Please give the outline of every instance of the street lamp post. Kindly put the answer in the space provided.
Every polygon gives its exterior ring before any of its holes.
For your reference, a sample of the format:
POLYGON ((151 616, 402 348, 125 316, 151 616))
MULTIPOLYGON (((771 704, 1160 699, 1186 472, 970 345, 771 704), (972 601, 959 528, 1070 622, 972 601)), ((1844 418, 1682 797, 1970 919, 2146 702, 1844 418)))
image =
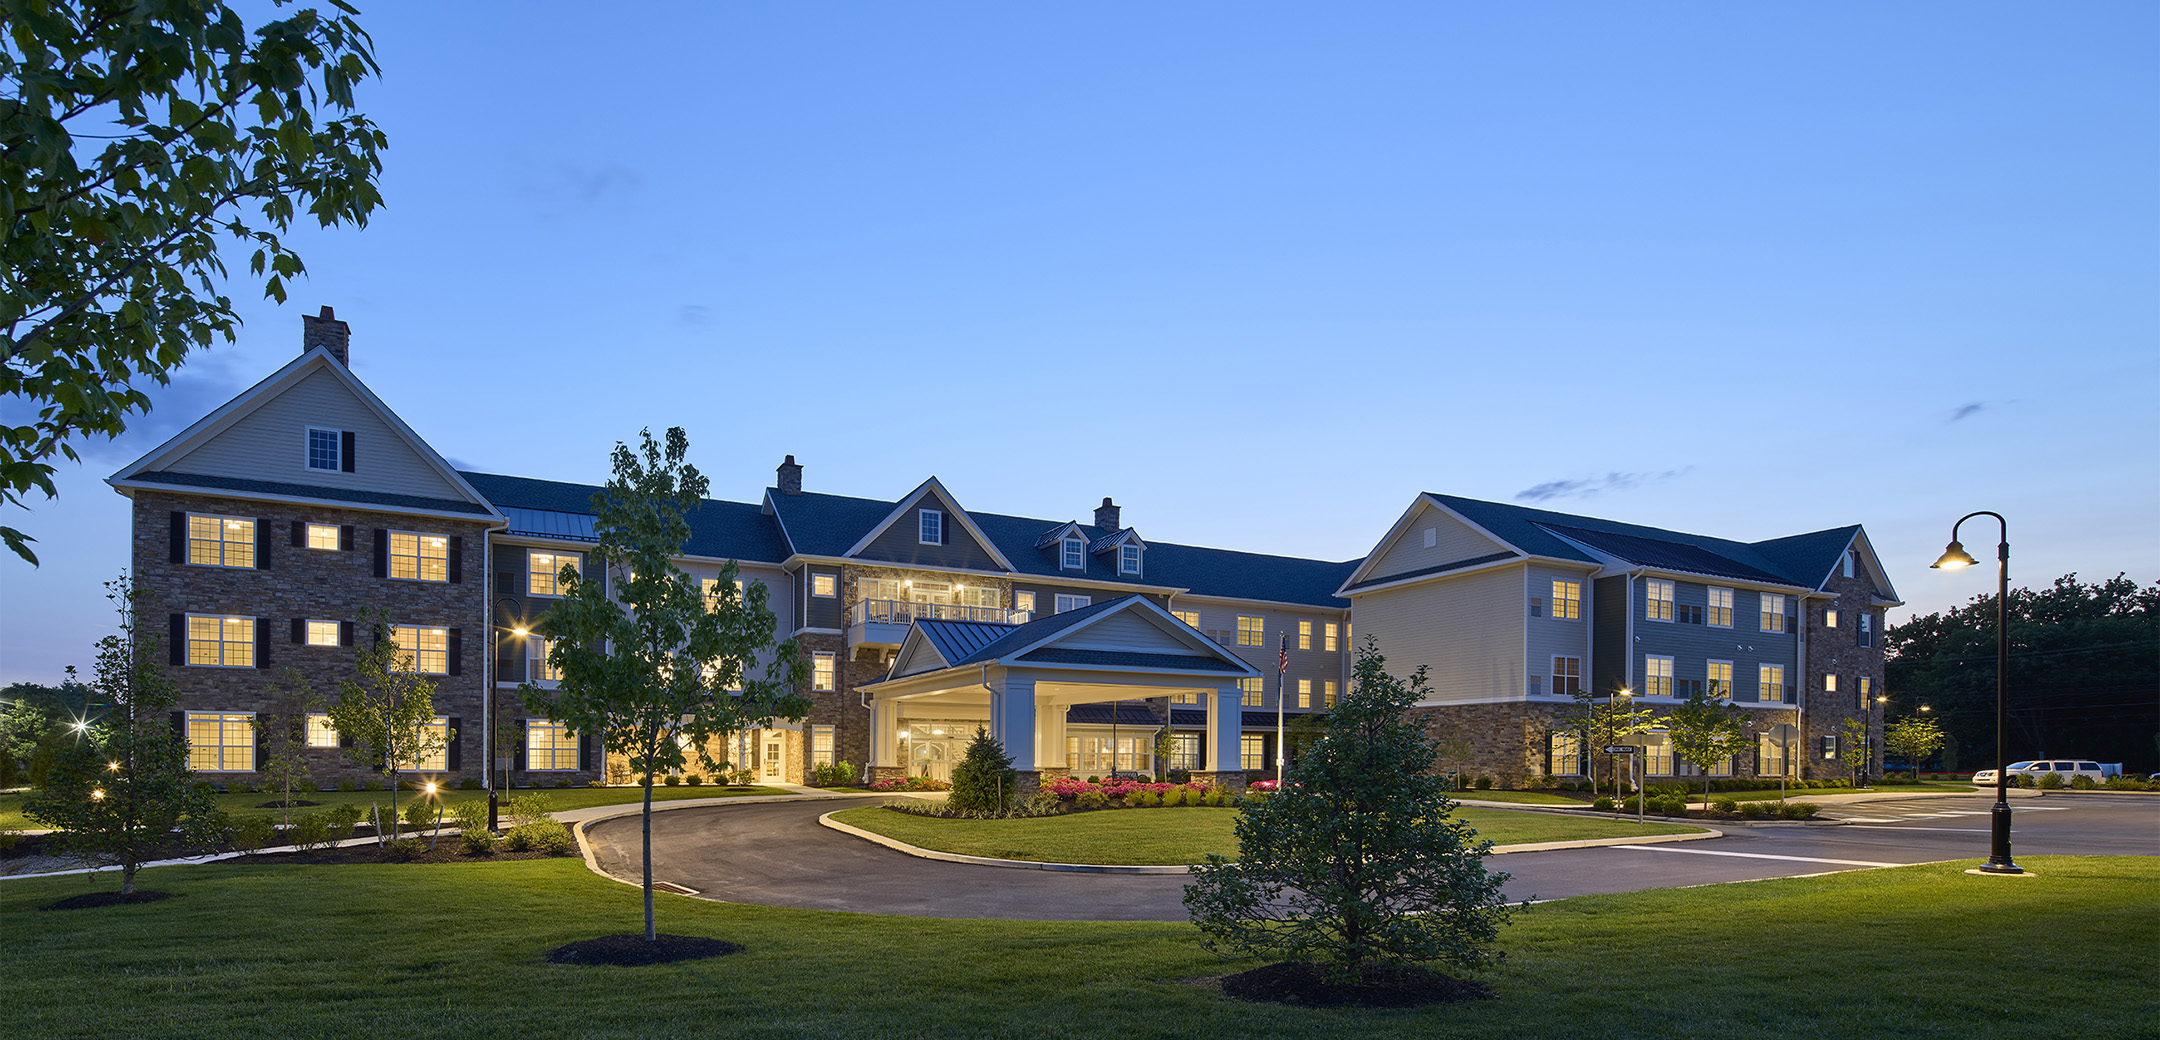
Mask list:
POLYGON ((1996 606, 1997 663, 1996 682, 1996 800, 1991 810, 1991 847, 1988 861, 1979 868, 1979 872, 1997 874, 2025 874, 2011 859, 2011 811, 2007 804, 2007 673, 2008 639, 2006 620, 2008 547, 2006 521, 1998 512, 1976 511, 1963 517, 1953 526, 1952 539, 1941 557, 1931 566, 1938 569, 1953 570, 1976 564, 1977 560, 1965 551, 1957 539, 1958 531, 1964 521, 1983 515, 1995 518, 2000 526, 1998 553, 1998 594, 1996 606))
MULTIPOLYGON (((494 743, 500 735, 497 723, 498 693, 496 686, 500 682, 499 665, 500 658, 498 641, 492 639, 486 669, 489 679, 485 693, 487 697, 486 710, 490 754, 504 759, 506 763, 501 771, 501 786, 505 787, 509 784, 507 757, 494 743)), ((487 778, 489 809, 488 826, 491 831, 498 831, 499 788, 495 781, 494 762, 483 763, 483 776, 487 778)), ((517 618, 518 602, 515 598, 504 597, 496 600, 494 606, 498 608, 509 606, 504 618, 517 618)), ((512 634, 524 638, 528 630, 522 624, 514 626, 490 626, 509 628, 512 634)))

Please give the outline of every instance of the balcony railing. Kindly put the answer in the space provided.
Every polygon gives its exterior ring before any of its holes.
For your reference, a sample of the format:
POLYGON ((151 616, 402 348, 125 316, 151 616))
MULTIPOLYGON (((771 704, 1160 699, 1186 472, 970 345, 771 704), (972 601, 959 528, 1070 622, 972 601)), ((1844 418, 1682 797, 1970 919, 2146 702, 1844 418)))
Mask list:
POLYGON ((1016 624, 1026 623, 1032 617, 1030 612, 1005 608, 890 600, 865 600, 854 604, 851 615, 851 624, 858 625, 869 623, 909 624, 918 619, 1016 624))

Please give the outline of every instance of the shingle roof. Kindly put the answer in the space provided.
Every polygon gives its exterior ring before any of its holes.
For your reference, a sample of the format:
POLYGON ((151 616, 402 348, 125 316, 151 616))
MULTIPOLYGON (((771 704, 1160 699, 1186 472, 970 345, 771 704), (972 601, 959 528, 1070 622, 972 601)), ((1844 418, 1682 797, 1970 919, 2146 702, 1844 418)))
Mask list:
MULTIPOLYGON (((687 516, 692 533, 683 550, 687 555, 771 563, 783 562, 789 555, 786 544, 772 518, 764 515, 759 505, 707 499, 687 516)), ((591 498, 603 489, 598 486, 474 472, 460 472, 466 481, 497 507, 591 516, 594 511, 591 498)), ((575 537, 542 530, 518 532, 556 537, 575 537)))
POLYGON ((1796 584, 1818 587, 1838 564, 1840 556, 1860 533, 1860 524, 1842 527, 1753 543, 1754 547, 1766 558, 1778 564, 1782 572, 1793 575, 1796 584))
POLYGON ((1786 576, 1747 564, 1699 545, 1627 534, 1594 531, 1558 525, 1545 525, 1547 529, 1613 555, 1647 566, 1662 569, 1729 577, 1758 582, 1789 583, 1786 576))
POLYGON ((1353 591, 1377 585, 1477 566, 1502 560, 1519 558, 1520 554, 1513 551, 1503 551, 1382 576, 1362 581, 1348 587, 1345 591, 1353 591))
POLYGON ((1816 588, 1856 527, 1836 529, 1846 535, 1841 541, 1828 531, 1756 543, 1750 543, 1507 504, 1427 492, 1429 496, 1508 543, 1535 555, 1593 563, 1598 561, 1567 538, 1644 566, 1726 577, 1736 580, 1816 588), (1822 559, 1823 547, 1836 540, 1826 559, 1822 559))
POLYGON ((1229 673, 1239 673, 1245 670, 1232 663, 1214 658, 1191 655, 1050 647, 1046 647, 1022 655, 1018 660, 1040 664, 1065 664, 1115 667, 1175 669, 1229 673))
MULTIPOLYGON (((1206 709, 1173 708, 1171 712, 1173 726, 1198 728, 1206 724, 1206 709)), ((1241 729, 1272 729, 1276 724, 1276 716, 1273 712, 1251 711, 1241 711, 1241 729)), ((1323 712, 1292 709, 1287 709, 1284 714, 1285 722, 1309 716, 1318 715, 1323 712)))
POLYGON ((354 503, 462 513, 485 516, 490 512, 486 506, 459 500, 221 476, 163 471, 149 471, 131 474, 125 479, 152 483, 350 502, 354 503))
POLYGON ((1103 704, 1075 705, 1067 709, 1067 722, 1073 723, 1111 725, 1114 717, 1117 724, 1153 728, 1162 724, 1145 705, 1128 703, 1123 705, 1103 704))

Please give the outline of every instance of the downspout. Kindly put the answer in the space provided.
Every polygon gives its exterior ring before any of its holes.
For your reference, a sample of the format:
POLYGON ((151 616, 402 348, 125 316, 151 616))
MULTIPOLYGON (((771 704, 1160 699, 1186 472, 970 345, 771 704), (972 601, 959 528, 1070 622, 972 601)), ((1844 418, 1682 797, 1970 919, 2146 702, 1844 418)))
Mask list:
MULTIPOLYGON (((1805 665, 1809 614, 1806 596, 1798 597, 1799 615, 1796 619, 1798 629, 1795 634, 1796 646, 1794 697, 1795 711, 1795 729, 1800 734, 1803 753, 1809 747, 1805 725, 1806 669, 1805 665)), ((1786 769, 1794 775, 1799 775, 1793 764, 1788 761, 1786 769)))

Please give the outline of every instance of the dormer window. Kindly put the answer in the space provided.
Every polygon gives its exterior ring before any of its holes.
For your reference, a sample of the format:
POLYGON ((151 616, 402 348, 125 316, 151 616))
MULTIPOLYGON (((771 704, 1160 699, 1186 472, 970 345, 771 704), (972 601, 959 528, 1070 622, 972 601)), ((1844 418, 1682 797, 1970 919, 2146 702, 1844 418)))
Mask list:
POLYGON ((307 469, 317 471, 354 472, 354 434, 348 431, 310 426, 305 429, 304 464, 307 469))
POLYGON ((1067 538, 1062 541, 1061 554, 1061 568, 1068 570, 1085 570, 1085 542, 1078 538, 1067 538))
POLYGON ((1141 547, 1133 544, 1127 544, 1119 547, 1118 564, 1118 572, 1122 575, 1132 575, 1136 576, 1141 574, 1141 547))
POLYGON ((928 545, 943 544, 943 513, 938 510, 924 509, 919 511, 919 543, 928 545))

